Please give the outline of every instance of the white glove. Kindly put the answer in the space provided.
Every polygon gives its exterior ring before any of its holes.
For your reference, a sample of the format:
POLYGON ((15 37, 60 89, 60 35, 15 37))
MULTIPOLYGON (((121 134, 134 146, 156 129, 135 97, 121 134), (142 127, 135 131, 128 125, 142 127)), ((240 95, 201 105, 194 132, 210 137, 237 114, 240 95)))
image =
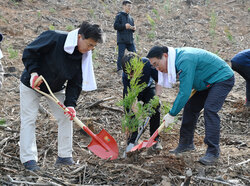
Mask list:
POLYGON ((165 125, 166 129, 169 125, 170 124, 175 123, 175 117, 171 115, 169 113, 165 115, 163 119, 163 121, 165 125))
POLYGON ((38 85, 39 87, 41 83, 39 84, 38 82, 36 86, 35 85, 34 86, 35 82, 39 76, 38 75, 36 72, 32 72, 34 73, 31 73, 30 83, 30 87, 33 88, 33 89, 38 87, 38 85))
POLYGON ((68 111, 63 113, 65 114, 65 115, 68 119, 73 120, 73 119, 76 115, 76 111, 75 111, 74 107, 67 107, 68 111))

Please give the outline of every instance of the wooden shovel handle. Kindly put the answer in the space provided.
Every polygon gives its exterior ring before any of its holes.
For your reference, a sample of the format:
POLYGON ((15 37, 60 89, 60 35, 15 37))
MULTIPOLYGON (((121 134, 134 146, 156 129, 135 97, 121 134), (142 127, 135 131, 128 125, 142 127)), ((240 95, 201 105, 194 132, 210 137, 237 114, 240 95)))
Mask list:
MULTIPOLYGON (((51 90, 47 82, 41 74, 37 79, 34 84, 36 85, 39 81, 43 80, 43 81, 45 84, 50 94, 50 95, 36 88, 34 88, 36 91, 52 100, 53 101, 60 106, 60 107, 64 112, 68 112, 69 111, 65 105, 58 100, 51 90)), ((73 119, 76 123, 77 124, 82 128, 87 128, 87 126, 85 125, 75 116, 73 119)), ((94 133, 92 134, 92 133, 88 135, 95 135, 94 133)))

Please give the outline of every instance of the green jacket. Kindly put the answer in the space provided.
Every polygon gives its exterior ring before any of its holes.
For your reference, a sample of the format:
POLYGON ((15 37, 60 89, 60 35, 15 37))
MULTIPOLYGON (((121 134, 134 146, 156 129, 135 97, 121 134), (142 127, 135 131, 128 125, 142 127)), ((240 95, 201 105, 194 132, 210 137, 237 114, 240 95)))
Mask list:
POLYGON ((226 80, 232 77, 234 74, 231 68, 226 62, 216 55, 210 52, 200 49, 188 47, 182 48, 176 48, 176 58, 175 63, 177 72, 180 72, 179 77, 180 83, 179 92, 170 111, 170 115, 176 116, 186 104, 188 100, 192 90, 193 89, 200 91, 208 89, 213 84, 226 80))

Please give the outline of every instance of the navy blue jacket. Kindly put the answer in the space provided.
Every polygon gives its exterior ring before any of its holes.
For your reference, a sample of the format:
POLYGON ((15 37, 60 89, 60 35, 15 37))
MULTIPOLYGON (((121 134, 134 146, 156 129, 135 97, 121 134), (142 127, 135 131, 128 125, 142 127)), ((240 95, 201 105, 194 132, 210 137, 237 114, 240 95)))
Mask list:
MULTIPOLYGON (((67 106, 76 106, 76 102, 81 92, 82 88, 82 71, 81 67, 82 53, 79 52, 76 47, 73 54, 69 54, 64 51, 64 44, 67 36, 67 32, 49 31, 45 31, 24 49, 22 60, 25 67, 21 77, 21 82, 25 85, 30 87, 30 74, 33 72, 37 72, 38 74, 43 76, 48 83, 53 93, 54 92, 58 92, 66 87, 66 97, 64 103, 67 106), (65 84, 67 80, 67 86, 65 84)), ((39 89, 47 93, 49 93, 44 83, 42 83, 39 89)))
POLYGON ((119 12, 116 16, 114 24, 114 29, 117 30, 117 44, 121 43, 124 44, 132 44, 134 40, 133 35, 134 30, 128 29, 127 30, 125 24, 128 23, 132 26, 134 26, 134 21, 132 17, 128 14, 124 12, 119 12))
POLYGON ((245 49, 247 50, 244 50, 240 52, 233 57, 231 61, 233 63, 238 63, 239 65, 248 66, 250 67, 250 49, 245 49))
MULTIPOLYGON (((158 82, 158 71, 154 68, 152 66, 147 58, 142 58, 142 60, 144 64, 142 75, 140 79, 139 84, 146 83, 147 85, 146 89, 140 93, 141 94, 143 94, 145 90, 150 87, 153 87, 155 84, 155 82, 158 82)), ((128 78, 127 74, 123 73, 122 79, 124 88, 123 91, 123 96, 124 98, 127 93, 127 87, 130 87, 130 82, 128 78)))

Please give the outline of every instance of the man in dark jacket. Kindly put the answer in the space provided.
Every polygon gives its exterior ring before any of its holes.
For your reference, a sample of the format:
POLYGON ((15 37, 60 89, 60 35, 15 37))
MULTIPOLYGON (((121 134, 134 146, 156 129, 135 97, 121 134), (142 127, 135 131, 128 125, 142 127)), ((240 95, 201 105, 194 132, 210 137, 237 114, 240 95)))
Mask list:
MULTIPOLYGON (((149 60, 145 57, 140 59, 144 64, 143 70, 142 71, 142 75, 140 78, 139 84, 146 83, 147 87, 142 91, 141 91, 137 97, 137 101, 141 101, 145 104, 149 103, 151 99, 153 99, 155 95, 158 95, 157 89, 158 75, 158 71, 151 65, 149 60)), ((131 63, 132 59, 138 56, 134 53, 131 52, 127 54, 122 58, 122 65, 123 71, 122 80, 124 88, 123 89, 123 99, 127 94, 128 92, 128 88, 130 88, 130 80, 127 76, 133 77, 133 74, 127 74, 126 66, 131 63)), ((155 109, 155 113, 150 117, 150 135, 152 136, 154 133, 158 128, 160 124, 160 106, 159 106, 155 109)), ((127 145, 126 152, 130 151, 133 147, 138 133, 137 131, 133 132, 132 132, 127 140, 127 145)), ((158 142, 153 146, 152 150, 161 150, 162 148, 159 137, 158 135, 155 139, 158 142)))
POLYGON ((247 49, 240 52, 233 57, 231 61, 232 65, 232 69, 240 74, 246 81, 246 100, 245 105, 246 107, 250 107, 250 49, 247 49))
MULTIPOLYGON (((36 163, 38 159, 35 132, 35 124, 39 106, 41 95, 32 88, 37 88, 44 92, 49 93, 45 85, 41 80, 35 86, 35 82, 40 74, 42 75, 48 83, 52 91, 59 101, 65 104, 69 111, 65 113, 61 110, 57 104, 48 100, 49 105, 53 114, 58 122, 58 156, 56 161, 56 165, 70 165, 74 164, 72 157, 72 135, 73 131, 72 124, 73 117, 75 117, 76 113, 74 108, 82 89, 87 90, 83 87, 85 82, 84 75, 85 70, 83 67, 85 63, 85 59, 89 59, 89 54, 91 59, 92 54, 91 52, 98 42, 102 42, 102 29, 97 25, 90 24, 87 22, 83 22, 80 28, 72 31, 68 33, 60 31, 45 31, 24 49, 22 60, 25 67, 21 77, 20 90, 20 113, 21 117, 20 142, 20 158, 26 169, 33 171, 40 170, 36 163)), ((92 61, 90 61, 90 67, 92 67, 92 61)))
POLYGON ((117 39, 118 51, 117 68, 117 72, 120 77, 122 75, 122 71, 121 60, 124 55, 125 50, 127 49, 127 50, 132 52, 136 52, 136 50, 134 42, 133 34, 136 29, 133 18, 129 14, 131 9, 132 3, 131 1, 127 0, 126 0, 122 2, 123 7, 123 11, 118 13, 115 19, 114 25, 114 29, 117 30, 117 39))
MULTIPOLYGON (((1 63, 1 58, 3 57, 1 49, 0 50, 0 90, 2 87, 3 78, 4 72, 3 67, 1 63)), ((0 44, 3 39, 3 37, 1 33, 0 34, 0 44)))

